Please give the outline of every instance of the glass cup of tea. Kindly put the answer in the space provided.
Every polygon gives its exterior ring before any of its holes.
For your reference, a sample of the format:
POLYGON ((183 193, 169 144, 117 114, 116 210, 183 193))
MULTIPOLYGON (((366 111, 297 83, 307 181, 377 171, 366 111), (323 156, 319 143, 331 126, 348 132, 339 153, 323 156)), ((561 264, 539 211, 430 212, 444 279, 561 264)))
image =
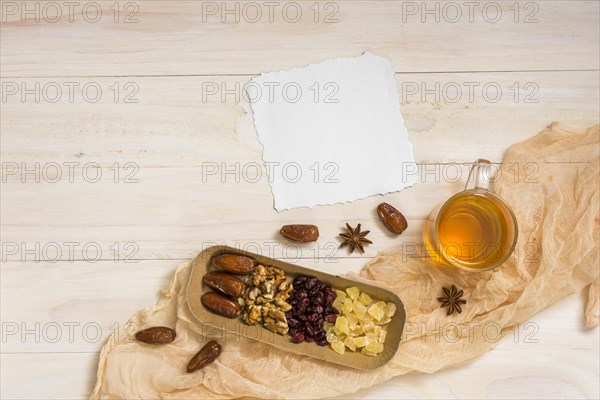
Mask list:
POLYGON ((484 271, 498 267, 509 258, 516 246, 518 237, 518 227, 516 217, 508 204, 489 189, 490 162, 480 158, 472 164, 465 189, 453 196, 431 214, 426 224, 424 232, 424 241, 428 258, 438 265, 452 266, 469 271, 484 271))

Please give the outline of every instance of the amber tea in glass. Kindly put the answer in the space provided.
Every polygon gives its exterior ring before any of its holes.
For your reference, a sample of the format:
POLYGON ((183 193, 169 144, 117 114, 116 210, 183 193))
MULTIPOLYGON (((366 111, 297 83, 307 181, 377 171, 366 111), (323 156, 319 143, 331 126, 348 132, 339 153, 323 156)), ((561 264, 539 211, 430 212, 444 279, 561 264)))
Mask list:
POLYGON ((453 196, 429 217, 424 234, 424 239, 428 255, 433 258, 434 263, 452 266, 471 271, 480 271, 492 269, 500 265, 510 256, 514 249, 517 241, 517 222, 513 212, 506 202, 488 189, 489 179, 485 179, 485 175, 489 170, 489 161, 480 159, 472 165, 467 184, 465 190, 453 196), (468 188, 473 177, 474 183, 474 188, 468 188))

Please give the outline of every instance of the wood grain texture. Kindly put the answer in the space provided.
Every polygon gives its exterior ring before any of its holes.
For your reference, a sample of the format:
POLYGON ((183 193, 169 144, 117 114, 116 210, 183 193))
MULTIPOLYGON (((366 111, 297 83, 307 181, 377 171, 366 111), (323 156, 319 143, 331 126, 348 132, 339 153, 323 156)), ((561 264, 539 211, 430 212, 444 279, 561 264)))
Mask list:
POLYGON ((43 14, 43 1, 40 6, 39 23, 33 17, 24 17, 20 8, 7 16, 2 28, 3 52, 9 55, 2 64, 1 76, 79 76, 255 74, 317 62, 333 56, 356 56, 367 50, 389 58, 398 72, 552 70, 597 69, 598 3, 594 1, 557 1, 517 2, 501 1, 489 6, 487 2, 476 2, 472 10, 458 2, 460 10, 444 8, 444 2, 370 1, 316 2, 320 11, 315 24, 314 1, 299 1, 291 10, 287 1, 277 2, 271 23, 268 7, 260 6, 261 18, 254 23, 255 14, 243 7, 249 2, 228 2, 232 14, 227 15, 221 2, 174 1, 168 2, 136 0, 132 8, 119 1, 119 22, 115 23, 115 1, 98 1, 102 8, 102 16, 97 19, 95 7, 84 12, 83 6, 73 12, 72 23, 66 15, 55 23, 46 22, 53 16, 43 14), (137 8, 129 24, 122 20, 137 8), (210 4, 217 5, 216 13, 207 9, 210 4), (337 8, 329 23, 324 21, 337 8), (302 15, 296 17, 298 7, 302 15))
MULTIPOLYGON (((3 78, 1 82, 6 88, 3 111, 12 117, 1 121, 3 161, 20 163, 71 162, 81 166, 94 161, 105 166, 135 162, 139 166, 200 166, 212 163, 241 163, 241 169, 249 163, 260 162, 262 149, 258 142, 242 87, 252 76, 233 77, 200 77, 24 79, 3 78), (101 91, 96 103, 96 87, 101 91), (23 94, 32 89, 34 94, 23 94)), ((553 121, 559 121, 574 128, 582 129, 598 122, 600 105, 598 99, 599 84, 597 72, 568 72, 401 74, 396 75, 403 114, 417 162, 469 162, 480 157, 501 162, 503 151, 513 143, 521 141, 542 130, 553 121)))
MULTIPOLYGON (((177 265, 211 244, 227 244, 336 274, 360 270, 379 250, 420 243, 422 223, 433 208, 463 187, 468 163, 481 156, 500 163, 505 148, 536 133, 555 120, 580 129, 599 122, 598 1, 524 1, 474 2, 472 13, 463 2, 361 1, 315 1, 277 2, 271 23, 267 7, 258 1, 263 17, 255 23, 247 2, 227 2, 226 8, 240 11, 222 16, 222 1, 96 1, 83 12, 84 2, 70 13, 62 2, 27 2, 30 12, 23 15, 23 2, 2 0, 0 79, 2 117, 0 121, 1 173, 0 211, 1 255, 0 307, 2 324, 0 397, 8 399, 87 399, 94 383, 99 350, 110 334, 136 311, 153 304, 177 265), (389 58, 396 72, 401 108, 419 167, 417 185, 402 192, 367 198, 348 204, 275 212, 264 166, 259 170, 262 152, 242 90, 244 83, 259 73, 307 65, 331 57, 358 55, 365 51, 389 58), (337 236, 345 222, 363 223, 374 242, 362 256, 337 250, 337 236), (399 237, 386 233, 374 211, 381 200, 395 205, 408 217, 409 229, 399 237), (317 244, 297 246, 284 240, 277 233, 282 224, 317 223, 322 236, 317 244), (293 9, 282 9, 298 3, 303 16, 295 23, 293 9), (56 3, 63 17, 52 23, 53 7, 56 3), (101 7, 102 16, 95 22, 95 3, 101 7)), ((583 295, 573 295, 541 312, 498 344, 494 350, 466 365, 433 374, 401 376, 349 398, 599 398, 598 329, 583 329, 583 295)))

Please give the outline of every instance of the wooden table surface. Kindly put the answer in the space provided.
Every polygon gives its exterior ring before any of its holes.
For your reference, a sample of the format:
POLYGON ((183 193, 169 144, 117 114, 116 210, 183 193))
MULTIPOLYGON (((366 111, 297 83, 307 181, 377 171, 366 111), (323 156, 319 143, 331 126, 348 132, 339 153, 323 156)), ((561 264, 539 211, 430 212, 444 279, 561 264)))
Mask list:
MULTIPOLYGON (((420 240, 423 221, 434 207, 463 186, 466 177, 450 179, 454 167, 481 157, 499 163, 506 148, 539 132, 554 120, 579 129, 599 122, 599 3, 595 1, 498 1, 452 2, 362 1, 230 2, 84 0, 80 2, 1 1, 2 153, 1 398, 80 399, 88 396, 94 383, 99 351, 106 338, 138 309, 154 304, 159 290, 167 284, 176 266, 209 245, 225 243, 333 273, 358 271, 380 250, 420 240), (264 169, 256 170, 262 154, 240 86, 258 73, 306 65, 331 57, 360 55, 365 50, 390 59, 396 72, 401 106, 420 171, 418 185, 400 192, 346 204, 276 212, 264 169), (362 256, 337 250, 337 236, 346 222, 362 222, 375 242, 362 256), (301 248, 289 245, 276 234, 281 225, 295 222, 318 223, 322 235, 318 245, 301 248), (382 200, 398 205, 408 218, 409 228, 399 239, 389 236, 381 228, 373 209, 382 200)), ((403 376, 355 395, 360 398, 599 398, 599 329, 585 330, 582 317, 584 295, 573 295, 546 309, 488 353, 470 364, 429 375, 403 376)))

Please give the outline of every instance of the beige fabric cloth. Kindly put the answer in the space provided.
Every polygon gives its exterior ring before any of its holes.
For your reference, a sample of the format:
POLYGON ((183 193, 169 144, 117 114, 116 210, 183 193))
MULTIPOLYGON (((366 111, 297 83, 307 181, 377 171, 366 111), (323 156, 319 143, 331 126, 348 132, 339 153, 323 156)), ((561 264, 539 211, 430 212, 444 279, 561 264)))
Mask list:
POLYGON ((555 124, 544 132, 524 142, 512 146, 506 154, 495 191, 513 206, 519 222, 519 254, 494 271, 473 273, 429 266, 415 259, 406 259, 397 249, 381 253, 368 264, 361 276, 351 274, 352 279, 367 280, 395 291, 404 302, 407 313, 405 334, 398 353, 386 366, 372 372, 363 372, 284 352, 262 343, 237 342, 231 335, 225 339, 223 355, 209 367, 192 374, 184 373, 187 362, 207 340, 189 312, 184 296, 191 263, 187 262, 179 266, 171 283, 161 294, 157 304, 134 315, 129 321, 140 327, 163 325, 175 327, 178 337, 172 344, 150 348, 132 341, 126 328, 109 339, 102 350, 98 370, 98 380, 91 398, 162 398, 177 399, 254 397, 261 398, 318 398, 350 393, 408 372, 432 372, 473 359, 491 348, 517 324, 522 323, 544 308, 567 295, 591 285, 585 315, 588 326, 597 326, 599 322, 599 126, 580 133, 569 133, 555 124), (446 317, 437 300, 441 286, 453 283, 464 290, 467 303, 462 314, 446 317), (534 167, 525 168, 525 164, 534 162, 540 168, 531 176, 534 167), (517 162, 524 167, 514 169, 517 162))

